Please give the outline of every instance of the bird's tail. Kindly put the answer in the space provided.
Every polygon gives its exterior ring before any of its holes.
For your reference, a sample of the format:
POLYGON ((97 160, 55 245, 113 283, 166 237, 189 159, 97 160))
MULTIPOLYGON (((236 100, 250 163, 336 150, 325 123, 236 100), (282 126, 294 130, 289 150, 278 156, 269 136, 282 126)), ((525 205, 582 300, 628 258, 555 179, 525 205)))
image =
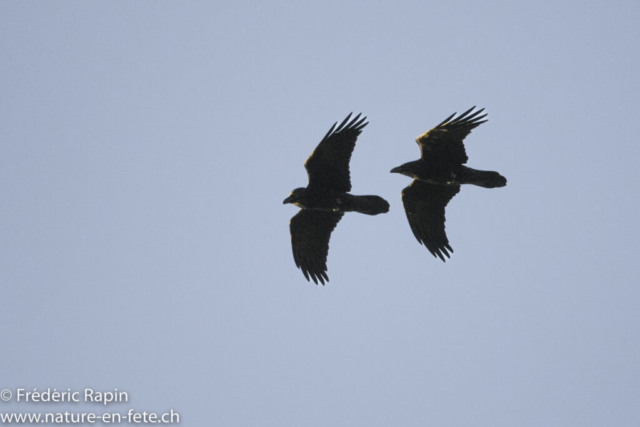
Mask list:
POLYGON ((352 195, 348 203, 344 210, 347 211, 353 211, 369 215, 375 215, 388 212, 390 205, 386 200, 378 196, 373 195, 355 196, 352 195))
POLYGON ((488 188, 504 187, 507 183, 507 179, 505 177, 494 171, 484 171, 467 168, 468 175, 465 179, 466 183, 488 188))

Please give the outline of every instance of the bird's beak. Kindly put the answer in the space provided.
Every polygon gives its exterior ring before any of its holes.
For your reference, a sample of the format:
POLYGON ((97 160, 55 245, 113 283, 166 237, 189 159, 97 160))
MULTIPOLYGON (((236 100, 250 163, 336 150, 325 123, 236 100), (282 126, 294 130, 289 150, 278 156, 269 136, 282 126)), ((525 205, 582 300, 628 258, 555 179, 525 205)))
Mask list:
POLYGON ((286 198, 283 202, 283 204, 285 204, 292 203, 293 201, 293 196, 290 196, 286 198))
POLYGON ((389 172, 392 173, 401 173, 401 171, 402 167, 400 166, 394 168, 389 172))

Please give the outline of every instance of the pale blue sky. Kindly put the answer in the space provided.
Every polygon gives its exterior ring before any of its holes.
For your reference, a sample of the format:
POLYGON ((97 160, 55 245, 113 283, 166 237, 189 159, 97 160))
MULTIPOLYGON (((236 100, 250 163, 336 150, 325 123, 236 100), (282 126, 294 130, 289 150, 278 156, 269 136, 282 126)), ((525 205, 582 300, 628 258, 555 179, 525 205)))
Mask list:
MULTIPOLYGON (((638 2, 552 1, 535 2, 336 2, 7 1, 0 3, 0 291, 1 343, 0 388, 117 389, 129 392, 131 402, 106 409, 180 412, 182 425, 257 426, 634 426, 640 425, 640 288, 637 280, 639 195, 637 123, 640 113, 638 2), (370 122, 359 139, 350 164, 354 194, 379 194, 391 203, 391 212, 376 217, 348 213, 333 233, 328 263, 331 282, 323 288, 308 283, 293 263, 287 222, 298 210, 281 202, 293 188, 307 185, 303 162, 331 126, 352 111, 367 115, 370 122), (466 186, 447 208, 447 232, 455 253, 446 264, 434 259, 411 235, 399 195, 410 180, 388 170, 420 155, 414 138, 451 114, 475 105, 486 108, 490 118, 465 141, 471 167, 498 171, 509 179, 507 188, 491 190, 466 186)), ((39 406, 0 402, 0 411, 103 410, 89 405, 39 406)))

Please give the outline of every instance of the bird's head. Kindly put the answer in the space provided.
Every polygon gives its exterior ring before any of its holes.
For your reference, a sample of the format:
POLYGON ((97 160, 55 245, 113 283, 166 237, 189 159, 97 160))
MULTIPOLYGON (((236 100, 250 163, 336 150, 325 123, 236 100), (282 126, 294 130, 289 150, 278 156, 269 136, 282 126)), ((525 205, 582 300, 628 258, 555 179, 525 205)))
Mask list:
POLYGON ((418 166, 415 162, 409 162, 401 165, 392 169, 390 172, 393 173, 398 173, 409 177, 415 179, 417 174, 417 170, 416 170, 418 166))
POLYGON ((302 187, 301 188, 297 188, 293 190, 290 194, 283 202, 283 204, 296 204, 306 193, 306 188, 302 187))

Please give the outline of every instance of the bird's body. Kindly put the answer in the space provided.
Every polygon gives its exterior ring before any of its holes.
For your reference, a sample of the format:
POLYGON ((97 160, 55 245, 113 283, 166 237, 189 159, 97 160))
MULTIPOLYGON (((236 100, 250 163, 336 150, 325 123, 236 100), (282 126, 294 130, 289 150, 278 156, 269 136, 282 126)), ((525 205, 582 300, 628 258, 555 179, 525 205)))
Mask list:
POLYGON ((309 179, 308 187, 297 188, 283 201, 302 208, 290 221, 290 228, 294 260, 297 267, 301 269, 306 279, 312 279, 315 283, 328 281, 326 262, 331 234, 345 212, 357 212, 369 215, 375 215, 388 212, 389 204, 379 196, 358 196, 350 194, 351 188, 349 165, 350 158, 358 136, 366 125, 365 118, 359 120, 360 114, 347 124, 351 114, 337 127, 335 123, 310 156, 305 163, 309 179))
POLYGON ((341 206, 342 208, 343 201, 348 193, 344 193, 329 189, 322 191, 307 190, 307 188, 301 188, 301 193, 292 204, 302 209, 316 210, 330 212, 335 212, 342 211, 341 206))
POLYGON ((300 188, 298 196, 292 204, 303 209, 331 212, 356 212, 370 215, 374 215, 388 211, 388 204, 380 203, 380 197, 376 196, 361 196, 329 189, 315 190, 317 189, 300 188))
POLYGON ((404 163, 405 169, 401 173, 414 179, 436 185, 457 185, 470 184, 488 188, 502 187, 506 185, 506 180, 496 172, 478 170, 462 165, 446 165, 442 167, 417 160, 413 162, 404 163))
POLYGON ((497 172, 472 169, 464 165, 468 159, 463 142, 464 138, 476 127, 487 120, 481 121, 486 115, 479 116, 483 109, 470 114, 474 107, 452 120, 455 113, 435 127, 419 136, 416 140, 421 150, 421 158, 404 164, 391 170, 392 173, 400 173, 415 180, 402 191, 402 199, 409 224, 416 239, 427 247, 430 252, 444 261, 446 256, 450 257, 449 252, 453 252, 445 232, 445 208, 449 202, 460 190, 461 185, 470 184, 487 188, 504 187, 508 181, 497 172))

